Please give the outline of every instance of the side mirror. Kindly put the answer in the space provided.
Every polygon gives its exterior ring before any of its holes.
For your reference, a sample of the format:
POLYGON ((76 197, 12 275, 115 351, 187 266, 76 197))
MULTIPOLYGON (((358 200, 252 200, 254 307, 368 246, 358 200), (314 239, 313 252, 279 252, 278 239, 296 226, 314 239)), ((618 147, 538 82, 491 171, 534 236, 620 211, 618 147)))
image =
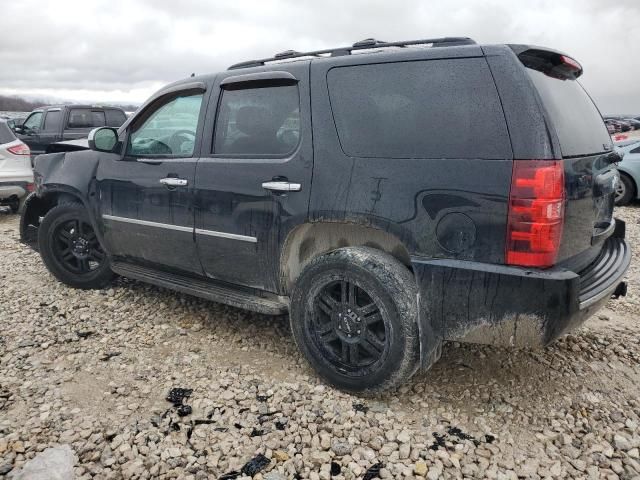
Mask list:
POLYGON ((117 143, 118 139, 117 129, 109 127, 99 127, 91 131, 88 136, 88 145, 91 150, 105 152, 111 152, 117 143))

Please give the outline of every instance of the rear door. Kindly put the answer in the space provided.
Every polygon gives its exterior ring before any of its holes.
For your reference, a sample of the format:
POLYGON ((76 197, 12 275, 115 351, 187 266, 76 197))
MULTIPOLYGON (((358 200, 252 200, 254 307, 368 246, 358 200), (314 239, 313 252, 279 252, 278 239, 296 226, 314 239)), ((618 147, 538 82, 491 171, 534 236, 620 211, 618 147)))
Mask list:
POLYGON ((193 190, 204 112, 203 102, 205 90, 204 83, 196 82, 189 87, 173 91, 156 99, 136 117, 124 132, 125 154, 108 153, 101 157, 96 177, 98 187, 100 212, 105 231, 104 237, 110 252, 120 260, 152 267, 200 275, 202 271, 196 251, 194 235, 193 190))
MULTIPOLYGON (((612 142, 602 117, 594 103, 577 79, 541 69, 528 67, 527 72, 541 100, 545 114, 558 143, 565 168, 566 201, 563 237, 558 258, 560 262, 593 248, 592 256, 596 254, 602 241, 614 231, 612 218, 616 184, 618 176, 615 165, 611 163, 612 142)), ((589 262, 589 255, 583 259, 589 262)))
POLYGON ((201 262, 207 276, 219 280, 277 292, 281 246, 291 230, 307 220, 313 158, 309 98, 309 64, 305 62, 278 66, 278 71, 249 73, 238 70, 227 72, 217 77, 210 103, 211 107, 206 122, 202 157, 198 163, 195 184, 196 206, 196 241, 201 262))

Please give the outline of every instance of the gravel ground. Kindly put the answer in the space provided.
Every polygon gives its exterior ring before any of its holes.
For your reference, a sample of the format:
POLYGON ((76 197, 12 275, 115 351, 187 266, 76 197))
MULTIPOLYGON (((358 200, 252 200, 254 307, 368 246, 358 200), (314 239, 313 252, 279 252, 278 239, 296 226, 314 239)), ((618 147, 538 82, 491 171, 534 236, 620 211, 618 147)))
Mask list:
MULTIPOLYGON (((64 287, 47 273, 37 253, 18 243, 18 217, 0 214, 0 474, 14 475, 26 462, 48 447, 69 444, 77 456, 76 478, 116 479, 123 478, 237 478, 229 472, 247 472, 261 460, 268 463, 253 479, 346 479, 379 478, 640 478, 640 349, 637 320, 640 300, 640 264, 635 260, 628 275, 629 295, 623 300, 611 303, 580 330, 541 351, 515 350, 450 343, 445 346, 442 360, 400 390, 375 398, 362 399, 331 389, 321 383, 296 350, 285 319, 265 317, 120 278, 109 290, 86 292, 64 287), (192 407, 192 413, 165 400, 173 386, 194 390, 182 403, 192 407)), ((616 214, 628 222, 628 237, 635 246, 640 238, 640 205, 619 209, 616 214)))

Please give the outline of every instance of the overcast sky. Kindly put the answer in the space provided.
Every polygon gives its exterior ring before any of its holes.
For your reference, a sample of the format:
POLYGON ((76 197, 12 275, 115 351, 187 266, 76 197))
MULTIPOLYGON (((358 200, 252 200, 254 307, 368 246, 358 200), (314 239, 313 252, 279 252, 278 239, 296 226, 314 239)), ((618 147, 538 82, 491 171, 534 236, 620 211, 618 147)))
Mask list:
POLYGON ((231 63, 267 56, 288 49, 302 50, 343 46, 368 37, 389 41, 446 36, 470 36, 480 43, 526 43, 547 46, 564 51, 581 62, 585 70, 582 81, 604 113, 640 113, 640 12, 640 0, 531 0, 526 2, 509 0, 414 0, 325 0, 321 2, 300 0, 238 0, 234 1, 196 0, 4 0, 0 9, 3 18, 0 36, 0 93, 84 101, 114 101, 139 103, 162 85, 195 73, 209 73, 224 69, 231 63))

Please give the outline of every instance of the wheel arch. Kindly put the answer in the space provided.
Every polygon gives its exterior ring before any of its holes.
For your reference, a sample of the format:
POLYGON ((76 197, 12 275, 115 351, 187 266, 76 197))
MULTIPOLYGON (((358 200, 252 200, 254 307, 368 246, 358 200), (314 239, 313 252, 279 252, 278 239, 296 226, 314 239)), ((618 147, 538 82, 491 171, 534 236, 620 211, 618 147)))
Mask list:
POLYGON ((86 208, 93 223, 95 223, 83 197, 80 193, 72 188, 59 188, 55 189, 48 189, 40 194, 32 193, 26 199, 22 208, 20 223, 20 238, 22 242, 34 247, 37 245, 37 232, 40 225, 40 219, 46 215, 46 213, 56 206, 62 203, 78 203, 82 205, 86 208))
POLYGON ((387 231, 377 228, 353 223, 339 222, 315 222, 300 224, 288 234, 283 246, 280 258, 280 287, 284 293, 289 293, 293 284, 305 267, 314 259, 339 248, 361 246, 367 246, 388 253, 412 271, 409 251, 404 243, 395 235, 387 231))

